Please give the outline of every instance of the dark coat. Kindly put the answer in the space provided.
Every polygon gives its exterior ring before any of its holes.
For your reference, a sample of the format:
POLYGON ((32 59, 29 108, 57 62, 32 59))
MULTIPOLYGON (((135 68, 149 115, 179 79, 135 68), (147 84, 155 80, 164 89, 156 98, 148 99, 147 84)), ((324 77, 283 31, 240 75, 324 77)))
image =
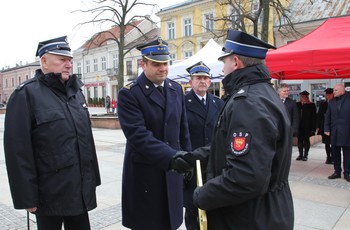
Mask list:
POLYGON ((297 106, 299 114, 299 127, 298 136, 303 138, 304 137, 310 137, 314 135, 316 128, 316 119, 317 121, 316 107, 314 103, 307 103, 303 105, 301 102, 297 102, 297 106))
POLYGON ((50 74, 44 75, 38 69, 34 78, 20 85, 11 96, 8 103, 5 121, 4 144, 7 168, 13 202, 16 209, 22 209, 38 207, 37 214, 48 216, 68 216, 81 214, 96 207, 96 198, 95 194, 96 186, 100 184, 100 178, 96 154, 89 116, 84 97, 81 91, 82 82, 73 75, 67 82, 65 87, 59 79, 59 75, 50 74))
POLYGON ((291 122, 291 126, 293 131, 293 136, 296 137, 298 133, 299 127, 299 118, 298 109, 295 101, 289 98, 286 98, 284 102, 284 104, 286 108, 291 122))
POLYGON ((325 114, 327 110, 328 106, 328 102, 325 100, 320 103, 319 108, 317 115, 316 129, 317 127, 319 130, 317 134, 322 136, 322 143, 329 144, 330 144, 330 137, 324 134, 324 126, 325 114))
MULTIPOLYGON (((215 126, 217 117, 224 103, 221 99, 211 94, 207 93, 206 107, 203 106, 203 104, 196 95, 193 89, 185 96, 186 109, 189 128, 192 150, 196 149, 203 146, 210 144, 212 139, 214 127, 215 126)), ((193 207, 193 191, 196 186, 196 175, 194 174, 190 180, 186 181, 185 192, 185 207, 193 207)), ((207 161, 201 161, 202 174, 206 175, 207 161)))
POLYGON ((339 112, 338 113, 337 104, 340 100, 336 98, 330 100, 327 111, 325 115, 324 132, 330 132, 331 140, 331 145, 338 146, 350 146, 350 115, 349 117, 350 111, 350 93, 345 93, 342 97, 340 101, 341 105, 339 112))
POLYGON ((225 104, 219 116, 214 133, 208 165, 208 179, 203 187, 197 188, 194 193, 194 204, 207 211, 208 221, 208 230, 220 230, 275 229, 292 230, 294 219, 293 202, 288 180, 292 151, 292 133, 287 112, 275 90, 271 86, 267 68, 263 65, 257 65, 235 71, 223 79, 224 90, 231 95, 225 104))
POLYGON ((184 96, 181 85, 173 81, 166 79, 164 83, 165 99, 161 94, 154 86, 143 73, 132 84, 120 90, 118 98, 118 114, 120 123, 127 140, 123 169, 122 186, 122 209, 123 225, 132 229, 153 229, 158 230, 165 229, 177 229, 181 224, 183 220, 183 176, 179 174, 169 170, 169 165, 172 158, 178 150, 190 151, 191 150, 184 99, 184 96))

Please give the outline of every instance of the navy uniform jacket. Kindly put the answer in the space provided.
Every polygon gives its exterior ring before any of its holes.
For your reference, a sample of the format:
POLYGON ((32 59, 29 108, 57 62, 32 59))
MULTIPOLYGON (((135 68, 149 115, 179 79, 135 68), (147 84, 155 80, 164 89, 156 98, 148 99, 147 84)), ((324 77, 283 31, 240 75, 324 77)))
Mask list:
POLYGON ((315 104, 311 102, 303 104, 300 101, 296 103, 297 105, 298 110, 299 114, 299 129, 298 133, 299 137, 309 137, 313 136, 316 129, 316 121, 317 119, 316 108, 315 104))
POLYGON ((329 101, 328 108, 325 117, 324 132, 330 132, 331 141, 331 145, 338 146, 350 146, 350 115, 349 117, 350 111, 350 93, 346 93, 342 96, 341 103, 341 107, 338 112, 337 106, 337 102, 338 104, 337 97, 329 101))
POLYGON ((143 72, 131 85, 120 90, 118 98, 118 112, 120 124, 127 140, 123 169, 122 186, 122 209, 123 225, 132 229, 176 229, 182 224, 183 218, 183 197, 182 193, 183 187, 183 176, 177 173, 169 171, 169 165, 172 158, 178 150, 190 151, 191 150, 184 99, 184 96, 181 85, 173 81, 166 79, 164 83, 164 89, 166 96, 166 100, 162 95, 146 77, 143 72))
MULTIPOLYGON (((196 95, 193 89, 185 96, 186 109, 191 142, 192 150, 210 144, 212 139, 213 131, 217 117, 224 103, 221 99, 211 94, 207 93, 206 107, 203 106, 203 104, 196 95)), ((193 191, 196 186, 196 177, 194 173, 190 181, 187 181, 185 192, 185 206, 188 207, 193 206, 193 202, 192 198, 193 194, 193 191)), ((206 169, 207 165, 205 160, 205 162, 202 161, 201 168, 202 168, 203 176, 205 176, 206 169)))
POLYGON ((225 91, 231 96, 227 99, 216 124, 209 157, 207 182, 201 187, 197 187, 194 193, 194 205, 207 211, 208 223, 208 230, 243 230, 252 229, 256 230, 275 229, 292 230, 294 220, 293 201, 288 181, 292 152, 292 133, 287 112, 277 94, 270 84, 269 72, 263 64, 237 70, 224 78, 223 83, 225 91))
POLYGON ((316 127, 320 129, 319 130, 317 134, 322 136, 322 143, 330 144, 330 137, 324 134, 324 126, 325 114, 327 110, 328 106, 328 104, 327 100, 325 100, 320 103, 319 108, 317 115, 317 118, 316 127))

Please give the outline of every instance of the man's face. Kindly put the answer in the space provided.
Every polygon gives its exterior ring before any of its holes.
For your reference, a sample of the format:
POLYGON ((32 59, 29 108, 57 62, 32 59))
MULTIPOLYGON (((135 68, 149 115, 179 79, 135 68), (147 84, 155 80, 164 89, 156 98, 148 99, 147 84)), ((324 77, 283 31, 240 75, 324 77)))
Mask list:
POLYGON ((287 98, 289 94, 289 90, 288 87, 282 87, 284 88, 280 88, 279 91, 279 95, 281 99, 286 99, 287 98))
POLYGON ((154 83, 158 85, 162 83, 166 78, 168 74, 168 62, 161 63, 148 60, 147 62, 141 61, 141 66, 147 78, 154 83))
POLYGON ((192 76, 190 81, 189 82, 189 83, 194 91, 195 91, 195 93, 201 96, 204 96, 211 84, 211 81, 209 77, 207 76, 203 76, 199 75, 197 76, 192 76))
POLYGON ((234 60, 234 55, 228 55, 230 56, 226 56, 221 59, 224 64, 223 69, 224 76, 226 76, 231 73, 235 70, 237 69, 237 65, 235 59, 234 60))
POLYGON ((42 67, 42 69, 44 74, 53 72, 54 73, 61 73, 62 79, 63 80, 65 81, 69 79, 70 74, 72 66, 72 58, 70 57, 58 55, 51 54, 47 53, 41 57, 42 67))
POLYGON ((333 91, 334 97, 338 97, 344 94, 345 93, 345 89, 344 88, 337 85, 335 86, 334 87, 333 91))
POLYGON ((334 98, 334 94, 332 93, 328 93, 330 94, 325 94, 325 97, 327 101, 328 101, 334 98))

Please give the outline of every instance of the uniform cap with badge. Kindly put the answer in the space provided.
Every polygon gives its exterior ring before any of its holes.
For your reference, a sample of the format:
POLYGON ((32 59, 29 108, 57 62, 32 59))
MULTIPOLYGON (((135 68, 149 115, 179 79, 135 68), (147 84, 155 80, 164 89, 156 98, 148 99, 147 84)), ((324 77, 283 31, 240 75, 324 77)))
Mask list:
POLYGON ((304 96, 308 96, 309 94, 309 92, 305 90, 299 93, 299 94, 304 96))
POLYGON ((225 57, 234 54, 249 57, 261 59, 265 59, 268 49, 275 49, 277 48, 253 36, 241 31, 233 30, 228 30, 227 35, 226 41, 224 46, 222 49, 223 53, 219 56, 218 60, 222 60, 225 57))
POLYGON ((167 45, 169 44, 163 40, 159 37, 159 38, 146 44, 141 45, 135 48, 137 48, 140 52, 141 50, 141 55, 145 58, 152 61, 162 63, 169 62, 171 59, 169 55, 168 49, 167 45))
POLYGON ((187 68, 186 71, 192 76, 206 76, 210 77, 210 68, 207 66, 201 61, 199 61, 199 62, 187 68))
POLYGON ((40 42, 39 42, 36 53, 36 56, 42 57, 45 53, 47 53, 64 56, 70 57, 74 57, 73 56, 71 52, 71 49, 67 40, 67 36, 64 36, 60 37, 44 41, 40 42))
POLYGON ((325 94, 332 94, 333 92, 333 88, 328 88, 324 90, 325 94))

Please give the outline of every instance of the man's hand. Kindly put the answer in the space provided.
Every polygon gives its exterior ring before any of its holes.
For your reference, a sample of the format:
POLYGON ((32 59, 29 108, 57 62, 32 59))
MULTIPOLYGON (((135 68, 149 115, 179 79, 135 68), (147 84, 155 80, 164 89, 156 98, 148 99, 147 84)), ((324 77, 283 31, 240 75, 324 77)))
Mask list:
POLYGON ((327 136, 330 136, 330 132, 325 132, 323 133, 327 136))
POLYGON ((185 155, 189 154, 188 152, 180 151, 178 151, 173 157, 173 159, 171 160, 169 168, 176 171, 176 172, 181 173, 185 173, 192 170, 193 167, 190 162, 186 161, 185 156, 185 155))
POLYGON ((27 211, 31 213, 36 211, 37 209, 37 207, 32 207, 34 208, 30 208, 26 209, 27 211))

